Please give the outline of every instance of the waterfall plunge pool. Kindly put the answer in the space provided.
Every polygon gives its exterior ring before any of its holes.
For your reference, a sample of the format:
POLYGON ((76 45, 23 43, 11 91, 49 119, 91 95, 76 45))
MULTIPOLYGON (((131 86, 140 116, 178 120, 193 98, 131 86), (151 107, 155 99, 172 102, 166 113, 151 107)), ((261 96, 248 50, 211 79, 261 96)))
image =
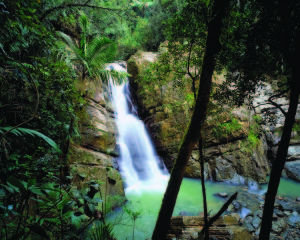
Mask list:
MULTIPOLYGON (((163 196, 164 191, 154 190, 147 190, 145 189, 139 193, 132 191, 126 192, 126 197, 128 200, 125 207, 135 212, 140 212, 140 214, 136 221, 134 232, 134 239, 138 240, 151 239, 151 235, 153 231, 163 196)), ((203 212, 202 194, 201 183, 199 179, 192 179, 184 178, 181 187, 174 211, 173 216, 183 215, 196 216, 203 212)), ((216 213, 224 203, 225 199, 223 200, 219 197, 213 195, 216 193, 225 192, 230 195, 237 191, 245 190, 245 186, 240 186, 228 184, 221 182, 206 181, 205 183, 207 194, 208 211, 211 211, 212 215, 216 213)), ((133 233, 133 220, 121 207, 112 212, 107 217, 107 221, 114 225, 115 238, 118 240, 131 240, 133 233)), ((300 184, 292 180, 284 178, 281 178, 278 195, 283 195, 294 199, 300 195, 300 184)), ((258 189, 256 193, 262 195, 266 192, 267 184, 263 184, 261 189, 258 189)))

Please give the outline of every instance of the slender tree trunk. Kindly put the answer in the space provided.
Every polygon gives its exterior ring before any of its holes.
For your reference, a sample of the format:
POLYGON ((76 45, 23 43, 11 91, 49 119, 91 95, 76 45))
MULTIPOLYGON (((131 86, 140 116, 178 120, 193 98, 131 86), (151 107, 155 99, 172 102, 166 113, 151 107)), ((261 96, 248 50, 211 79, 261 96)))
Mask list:
MULTIPOLYGON (((265 201, 260 234, 259 237, 260 240, 264 240, 269 239, 270 233, 272 226, 272 218, 275 200, 275 199, 280 181, 281 174, 285 164, 293 125, 294 123, 298 104, 300 89, 300 74, 297 68, 297 64, 294 63, 292 69, 292 80, 291 87, 289 108, 285 120, 281 140, 279 144, 276 157, 274 163, 273 163, 265 201)), ((295 56, 298 58, 300 56, 295 56)))
MULTIPOLYGON (((208 226, 208 221, 207 206, 206 192, 205 185, 204 168, 203 148, 203 143, 202 134, 200 131, 199 146, 200 163, 201 167, 201 180, 202 190, 203 200, 204 216, 205 226, 208 226)), ((207 227, 205 230, 205 240, 209 240, 209 227, 207 227)))
POLYGON ((200 136, 201 127, 206 117, 207 106, 209 101, 211 88, 212 76, 215 65, 215 59, 221 48, 219 40, 221 33, 223 19, 226 14, 226 10, 229 4, 229 0, 215 0, 212 13, 212 19, 208 25, 208 33, 206 43, 206 50, 204 58, 198 93, 196 102, 192 117, 188 128, 183 140, 173 167, 166 191, 163 198, 161 207, 152 237, 153 240, 165 240, 170 223, 170 221, 175 205, 177 197, 185 170, 192 151, 200 136))

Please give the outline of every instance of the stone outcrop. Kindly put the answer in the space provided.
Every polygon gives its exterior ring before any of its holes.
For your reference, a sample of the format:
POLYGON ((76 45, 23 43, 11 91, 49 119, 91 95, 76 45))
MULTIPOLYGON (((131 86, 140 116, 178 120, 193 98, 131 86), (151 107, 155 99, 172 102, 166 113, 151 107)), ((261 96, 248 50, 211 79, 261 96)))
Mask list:
POLYGON ((104 91, 103 88, 95 86, 95 83, 89 83, 86 88, 86 96, 87 103, 78 114, 80 118, 80 132, 81 138, 80 145, 73 145, 71 148, 71 152, 69 157, 70 167, 70 172, 74 186, 79 189, 87 187, 89 182, 94 181, 99 182, 102 199, 105 201, 106 211, 108 211, 117 207, 124 203, 125 197, 123 183, 121 176, 118 170, 118 164, 115 158, 118 154, 116 147, 116 137, 115 135, 117 131, 114 119, 114 111, 107 92, 104 91), (81 176, 85 176, 83 182, 81 177, 81 176))

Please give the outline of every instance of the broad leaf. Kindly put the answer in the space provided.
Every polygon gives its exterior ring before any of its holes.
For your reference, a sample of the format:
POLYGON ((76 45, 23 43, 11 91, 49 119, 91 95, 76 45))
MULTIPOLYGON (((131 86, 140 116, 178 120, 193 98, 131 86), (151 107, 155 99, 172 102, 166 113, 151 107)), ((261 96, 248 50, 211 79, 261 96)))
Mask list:
POLYGON ((64 206, 62 210, 62 213, 65 214, 67 212, 74 206, 75 202, 73 201, 71 201, 66 204, 64 206))
POLYGON ((8 176, 7 183, 9 184, 20 189, 22 191, 26 191, 26 189, 24 185, 23 185, 21 181, 16 178, 12 176, 10 176, 9 178, 8 176))
POLYGON ((28 188, 31 187, 31 186, 36 184, 36 179, 31 179, 29 180, 28 181, 28 188))

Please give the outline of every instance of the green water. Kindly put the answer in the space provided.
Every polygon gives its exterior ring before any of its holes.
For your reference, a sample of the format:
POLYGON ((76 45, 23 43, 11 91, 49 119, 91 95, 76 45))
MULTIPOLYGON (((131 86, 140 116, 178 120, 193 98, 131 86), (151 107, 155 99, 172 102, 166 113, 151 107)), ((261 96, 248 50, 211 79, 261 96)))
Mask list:
MULTIPOLYGON (((126 194, 126 196, 129 201, 127 208, 135 212, 142 212, 136 221, 135 232, 135 240, 141 240, 150 238, 155 225, 156 218, 160 207, 163 195, 162 191, 145 191, 140 195, 132 193, 126 194)), ((201 180, 188 179, 184 179, 177 200, 173 215, 179 215, 179 213, 183 211, 190 215, 198 216, 203 210, 202 203, 201 180)), ((115 228, 115 236, 117 240, 132 239, 132 230, 133 222, 130 216, 122 210, 120 210, 110 215, 108 219, 111 223, 117 224, 115 228)), ((213 196, 214 193, 221 192, 234 192, 237 186, 227 185, 223 183, 215 183, 208 181, 206 183, 208 210, 213 209, 216 211, 224 204, 219 198, 213 196)))
MULTIPOLYGON (((149 190, 140 194, 130 193, 126 194, 126 196, 129 201, 126 206, 126 207, 134 212, 140 212, 140 214, 136 221, 134 234, 135 234, 134 240, 139 240, 150 239, 155 223, 161 203, 163 195, 163 191, 157 191, 149 190)), ((203 212, 202 201, 201 183, 200 180, 190 179, 184 179, 177 200, 173 215, 179 215, 181 211, 191 216, 197 216, 201 212, 203 212)), ((221 192, 227 192, 229 195, 235 192, 245 188, 245 187, 216 182, 206 181, 205 186, 206 184, 208 210, 213 210, 212 213, 216 213, 225 202, 213 195, 216 193, 221 192)), ((121 209, 108 216, 108 221, 115 225, 114 231, 116 240, 132 239, 133 221, 131 217, 121 209)), ((279 187, 278 194, 293 197, 293 198, 300 195, 300 184, 294 181, 283 178, 282 179, 279 187)), ((262 190, 267 190, 267 184, 262 186, 262 190)))
MULTIPOLYGON (((282 195, 290 197, 295 198, 298 196, 300 196, 300 183, 297 182, 293 180, 285 178, 281 178, 280 184, 279 187, 277 194, 278 195, 282 195)), ((263 190, 267 190, 268 184, 261 185, 263 190)), ((269 179, 270 178, 266 179, 269 180, 269 179)))

